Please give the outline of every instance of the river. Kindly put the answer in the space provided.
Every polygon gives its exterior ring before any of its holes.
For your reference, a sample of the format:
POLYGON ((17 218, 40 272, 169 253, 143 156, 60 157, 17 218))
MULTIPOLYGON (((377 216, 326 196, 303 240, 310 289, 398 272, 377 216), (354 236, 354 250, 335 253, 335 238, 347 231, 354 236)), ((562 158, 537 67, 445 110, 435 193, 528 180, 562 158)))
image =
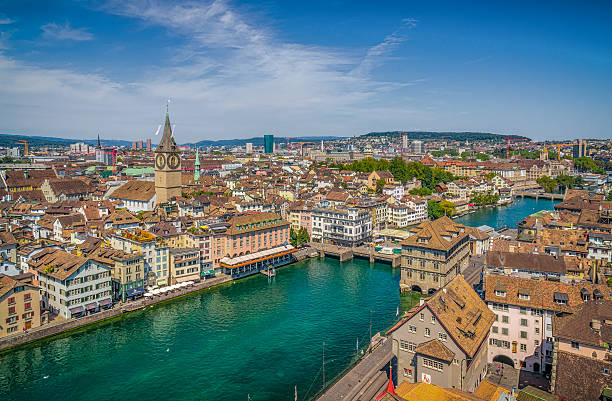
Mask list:
MULTIPOLYGON (((0 354, 0 399, 15 400, 61 399, 66 400, 112 400, 122 398, 149 400, 248 400, 293 400, 296 385, 299 400, 309 399, 322 387, 322 349, 325 342, 327 380, 339 375, 356 355, 357 338, 361 349, 368 341, 371 310, 373 332, 386 329, 396 321, 396 310, 400 303, 398 285, 400 271, 384 264, 371 264, 358 258, 341 264, 336 260, 315 258, 279 269, 271 282, 261 274, 124 316, 107 323, 37 342, 0 354)), ((474 226, 486 224, 496 228, 515 226, 517 221, 538 210, 552 208, 553 201, 518 198, 511 206, 484 209, 457 219, 462 223, 474 226)), ((402 311, 411 308, 404 299, 400 307, 402 311)))
POLYGON ((251 400, 293 400, 295 385, 300 400, 313 395, 322 387, 322 349, 325 341, 326 371, 327 380, 339 374, 356 354, 357 338, 362 349, 367 344, 371 309, 374 332, 386 329, 395 322, 399 298, 399 269, 392 270, 390 266, 357 259, 340 264, 337 260, 316 258, 279 269, 271 282, 261 274, 135 313, 84 331, 37 342, 0 355, 0 399, 21 400, 61 399, 70 400, 138 399, 143 400, 246 400, 249 395, 251 400))
POLYGON ((472 213, 456 218, 455 221, 469 226, 476 227, 483 225, 487 225, 499 230, 505 226, 512 228, 516 228, 518 222, 519 222, 527 216, 541 210, 552 210, 554 205, 561 202, 544 199, 525 198, 523 199, 518 198, 510 205, 479 209, 472 213))

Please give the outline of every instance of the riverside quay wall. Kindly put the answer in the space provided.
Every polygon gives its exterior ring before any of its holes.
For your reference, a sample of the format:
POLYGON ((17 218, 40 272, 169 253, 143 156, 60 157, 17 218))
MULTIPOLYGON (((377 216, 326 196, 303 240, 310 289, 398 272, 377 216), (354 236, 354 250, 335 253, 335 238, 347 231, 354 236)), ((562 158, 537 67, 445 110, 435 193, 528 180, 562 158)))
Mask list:
POLYGON ((80 318, 76 318, 55 323, 50 323, 28 331, 19 333, 0 339, 0 351, 6 350, 13 347, 59 334, 82 327, 127 313, 145 308, 151 305, 166 301, 221 284, 231 281, 231 277, 223 275, 223 276, 210 279, 192 286, 179 289, 152 297, 143 298, 137 301, 116 305, 113 308, 80 318))

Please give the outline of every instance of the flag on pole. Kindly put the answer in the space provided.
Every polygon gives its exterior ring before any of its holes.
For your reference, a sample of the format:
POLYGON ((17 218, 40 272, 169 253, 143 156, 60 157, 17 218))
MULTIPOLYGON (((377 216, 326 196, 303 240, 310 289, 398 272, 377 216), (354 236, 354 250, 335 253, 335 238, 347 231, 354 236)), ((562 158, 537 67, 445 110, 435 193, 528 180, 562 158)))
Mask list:
POLYGON ((295 393, 295 401, 297 401, 298 397, 297 392, 297 386, 294 387, 295 393))
POLYGON ((398 305, 396 312, 396 318, 399 314, 399 307, 398 305))

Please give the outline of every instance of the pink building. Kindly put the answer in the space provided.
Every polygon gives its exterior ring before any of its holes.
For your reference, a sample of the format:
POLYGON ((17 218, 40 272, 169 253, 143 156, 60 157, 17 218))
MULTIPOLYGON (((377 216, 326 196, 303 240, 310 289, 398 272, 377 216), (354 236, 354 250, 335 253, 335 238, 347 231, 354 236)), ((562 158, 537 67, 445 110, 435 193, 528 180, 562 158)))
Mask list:
POLYGON ((489 362, 503 362, 525 370, 535 372, 550 373, 553 365, 553 317, 573 312, 576 308, 593 299, 610 299, 610 291, 606 289, 606 285, 599 285, 583 282, 573 284, 545 280, 541 280, 490 273, 485 276, 484 290, 486 304, 496 315, 496 319, 491 328, 489 343, 489 362))

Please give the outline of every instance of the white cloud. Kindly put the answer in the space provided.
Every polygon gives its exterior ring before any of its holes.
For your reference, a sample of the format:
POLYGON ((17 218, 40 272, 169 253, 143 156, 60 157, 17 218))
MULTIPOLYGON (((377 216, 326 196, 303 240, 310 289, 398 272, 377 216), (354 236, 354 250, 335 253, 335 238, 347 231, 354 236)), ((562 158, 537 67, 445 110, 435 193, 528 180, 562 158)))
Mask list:
POLYGON ((49 23, 40 27, 43 32, 43 38, 54 40, 61 40, 84 41, 89 41, 94 39, 94 35, 86 30, 85 28, 72 28, 68 22, 63 25, 59 25, 55 23, 49 23))
MULTIPOLYGON (((181 35, 185 40, 185 45, 173 50, 173 67, 152 66, 143 70, 143 78, 130 82, 115 82, 100 74, 85 74, 65 69, 43 69, 0 54, 0 105, 4 113, 0 129, 19 130, 28 134, 69 136, 74 138, 93 137, 99 129, 103 137, 129 139, 151 137, 162 116, 163 105, 168 97, 172 98, 171 115, 177 126, 177 139, 181 142, 209 139, 251 137, 270 132, 280 136, 319 135, 347 135, 360 134, 370 129, 382 129, 380 123, 383 118, 394 118, 396 127, 404 126, 401 121, 419 114, 418 110, 402 107, 379 114, 379 97, 406 84, 373 80, 368 73, 371 66, 388 56, 403 40, 400 30, 385 38, 383 42, 368 51, 365 58, 346 54, 336 49, 281 42, 272 31, 250 21, 223 1, 208 3, 164 3, 153 1, 110 2, 103 10, 110 13, 139 20, 148 25, 165 27, 169 33, 181 35)), ((400 29, 406 29, 412 22, 407 20, 400 29)), ((66 24, 67 31, 76 31, 66 24)))
POLYGON ((0 15, 0 25, 7 25, 12 24, 16 21, 7 17, 4 17, 0 15))

